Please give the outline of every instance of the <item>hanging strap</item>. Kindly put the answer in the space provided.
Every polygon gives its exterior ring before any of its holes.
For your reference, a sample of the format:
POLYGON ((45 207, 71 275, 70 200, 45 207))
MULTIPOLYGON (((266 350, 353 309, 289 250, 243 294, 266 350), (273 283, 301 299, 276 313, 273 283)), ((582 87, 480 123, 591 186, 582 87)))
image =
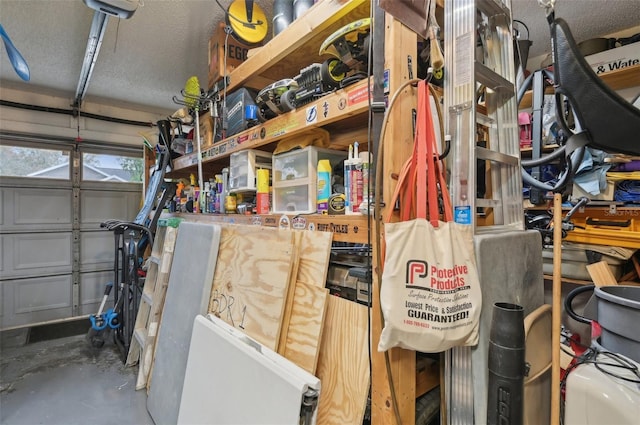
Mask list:
POLYGON ((387 210, 384 221, 389 223, 393 210, 393 206, 399 198, 401 202, 400 219, 404 221, 410 220, 414 211, 416 218, 428 218, 434 227, 438 226, 439 215, 438 194, 440 188, 440 194, 443 201, 445 221, 452 221, 453 217, 451 203, 445 179, 438 158, 435 134, 433 123, 428 86, 426 82, 422 81, 418 85, 418 103, 416 129, 412 156, 403 165, 391 201, 390 206, 387 210), (429 210, 427 215, 427 205, 429 210))

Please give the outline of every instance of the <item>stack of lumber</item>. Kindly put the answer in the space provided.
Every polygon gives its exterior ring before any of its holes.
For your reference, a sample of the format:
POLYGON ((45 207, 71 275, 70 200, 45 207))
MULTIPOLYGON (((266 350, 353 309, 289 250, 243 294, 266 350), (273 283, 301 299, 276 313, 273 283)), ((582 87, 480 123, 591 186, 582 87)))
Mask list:
MULTIPOLYGON (((362 424, 369 390, 370 374, 368 356, 368 307, 332 296, 325 287, 332 242, 332 233, 316 231, 280 229, 249 225, 215 224, 205 225, 199 222, 197 226, 219 227, 219 242, 215 241, 216 246, 207 242, 205 251, 216 257, 209 260, 208 273, 196 273, 187 279, 179 279, 194 265, 192 261, 183 264, 178 250, 186 244, 178 242, 163 307, 175 311, 185 310, 175 304, 185 302, 176 295, 190 289, 170 287, 187 284, 201 289, 191 291, 197 299, 202 291, 202 300, 191 299, 191 303, 205 306, 203 313, 212 314, 321 379, 322 387, 318 409, 318 424, 362 424)), ((148 382, 148 396, 166 400, 163 393, 165 385, 177 386, 171 381, 164 382, 164 374, 152 369, 153 379, 148 382)), ((152 403, 163 417, 176 417, 178 407, 162 405, 156 400, 152 403)), ((163 343, 163 327, 170 325, 163 314, 156 350, 171 346, 163 343)), ((195 305, 187 319, 192 322, 199 307, 195 305)), ((172 348, 172 362, 184 363, 186 359, 176 359, 176 352, 172 348)), ((180 393, 170 395, 180 401, 180 393)), ((188 346, 186 338, 180 347, 188 346)), ((187 357, 182 350, 179 356, 187 357)))

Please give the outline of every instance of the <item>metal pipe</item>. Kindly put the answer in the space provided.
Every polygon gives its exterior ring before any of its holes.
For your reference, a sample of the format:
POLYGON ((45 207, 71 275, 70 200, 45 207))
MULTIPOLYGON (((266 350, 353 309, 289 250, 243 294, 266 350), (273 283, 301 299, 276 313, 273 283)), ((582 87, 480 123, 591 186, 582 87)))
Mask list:
POLYGON ((95 10, 85 52, 83 63, 75 95, 75 99, 74 106, 79 108, 86 94, 89 83, 100 49, 108 21, 108 14, 95 10))

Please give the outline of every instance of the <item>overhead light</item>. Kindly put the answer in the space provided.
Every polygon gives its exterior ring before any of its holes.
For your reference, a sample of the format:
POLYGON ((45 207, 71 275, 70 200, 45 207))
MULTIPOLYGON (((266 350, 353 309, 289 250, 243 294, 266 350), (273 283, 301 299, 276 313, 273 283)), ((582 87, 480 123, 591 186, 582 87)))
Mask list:
POLYGON ((87 42, 85 53, 78 83, 75 95, 74 107, 79 108, 86 94, 89 83, 99 52, 107 25, 109 16, 127 19, 133 15, 138 6, 139 0, 83 0, 88 7, 95 10, 87 42))

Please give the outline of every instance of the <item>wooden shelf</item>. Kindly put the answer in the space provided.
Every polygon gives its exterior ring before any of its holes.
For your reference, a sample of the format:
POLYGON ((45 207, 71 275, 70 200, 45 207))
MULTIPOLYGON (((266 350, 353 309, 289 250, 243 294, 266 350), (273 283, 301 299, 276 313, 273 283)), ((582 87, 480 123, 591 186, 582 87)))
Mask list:
MULTIPOLYGON (((593 285, 593 282, 588 280, 581 280, 562 277, 561 279, 562 283, 565 283, 579 285, 593 285)), ((544 274, 543 276, 545 281, 552 281, 553 279, 553 275, 544 274)))
MULTIPOLYGON (((324 126, 339 121, 360 116, 365 118, 368 110, 368 80, 364 80, 329 94, 286 114, 281 115, 212 145, 202 151, 203 160, 203 166, 221 159, 227 158, 231 153, 243 150, 257 148, 274 143, 287 136, 292 136, 303 132, 310 128, 324 126)), ((175 172, 194 170, 197 164, 197 153, 192 153, 173 160, 175 172)))
MULTIPOLYGON (((613 71, 607 72, 599 75, 602 80, 612 89, 616 91, 627 88, 640 86, 640 64, 613 71)), ((519 109, 527 109, 532 107, 532 91, 527 91, 520 102, 519 109)), ((553 88, 549 87, 546 92, 546 94, 553 94, 553 88)))
MULTIPOLYGON (((543 152, 550 152, 558 148, 560 146, 556 144, 550 144, 552 145, 547 145, 543 146, 542 151, 543 152)), ((532 147, 528 147, 526 148, 521 148, 520 150, 521 154, 530 154, 534 151, 532 147)))
POLYGON ((293 78, 301 68, 307 66, 312 62, 321 62, 329 58, 318 56, 320 47, 327 37, 337 30, 355 20, 370 17, 370 2, 365 0, 352 0, 347 2, 343 1, 324 1, 316 3, 310 10, 263 46, 252 50, 249 57, 232 72, 227 90, 231 91, 241 86, 250 87, 260 90, 270 83, 285 78, 293 78))
POLYGON ((321 215, 317 214, 299 215, 274 214, 262 215, 218 214, 165 213, 164 213, 160 218, 179 217, 187 221, 195 222, 241 224, 261 225, 267 227, 282 227, 283 216, 288 218, 291 228, 301 230, 312 230, 333 232, 333 241, 368 244, 368 217, 363 215, 321 215))

